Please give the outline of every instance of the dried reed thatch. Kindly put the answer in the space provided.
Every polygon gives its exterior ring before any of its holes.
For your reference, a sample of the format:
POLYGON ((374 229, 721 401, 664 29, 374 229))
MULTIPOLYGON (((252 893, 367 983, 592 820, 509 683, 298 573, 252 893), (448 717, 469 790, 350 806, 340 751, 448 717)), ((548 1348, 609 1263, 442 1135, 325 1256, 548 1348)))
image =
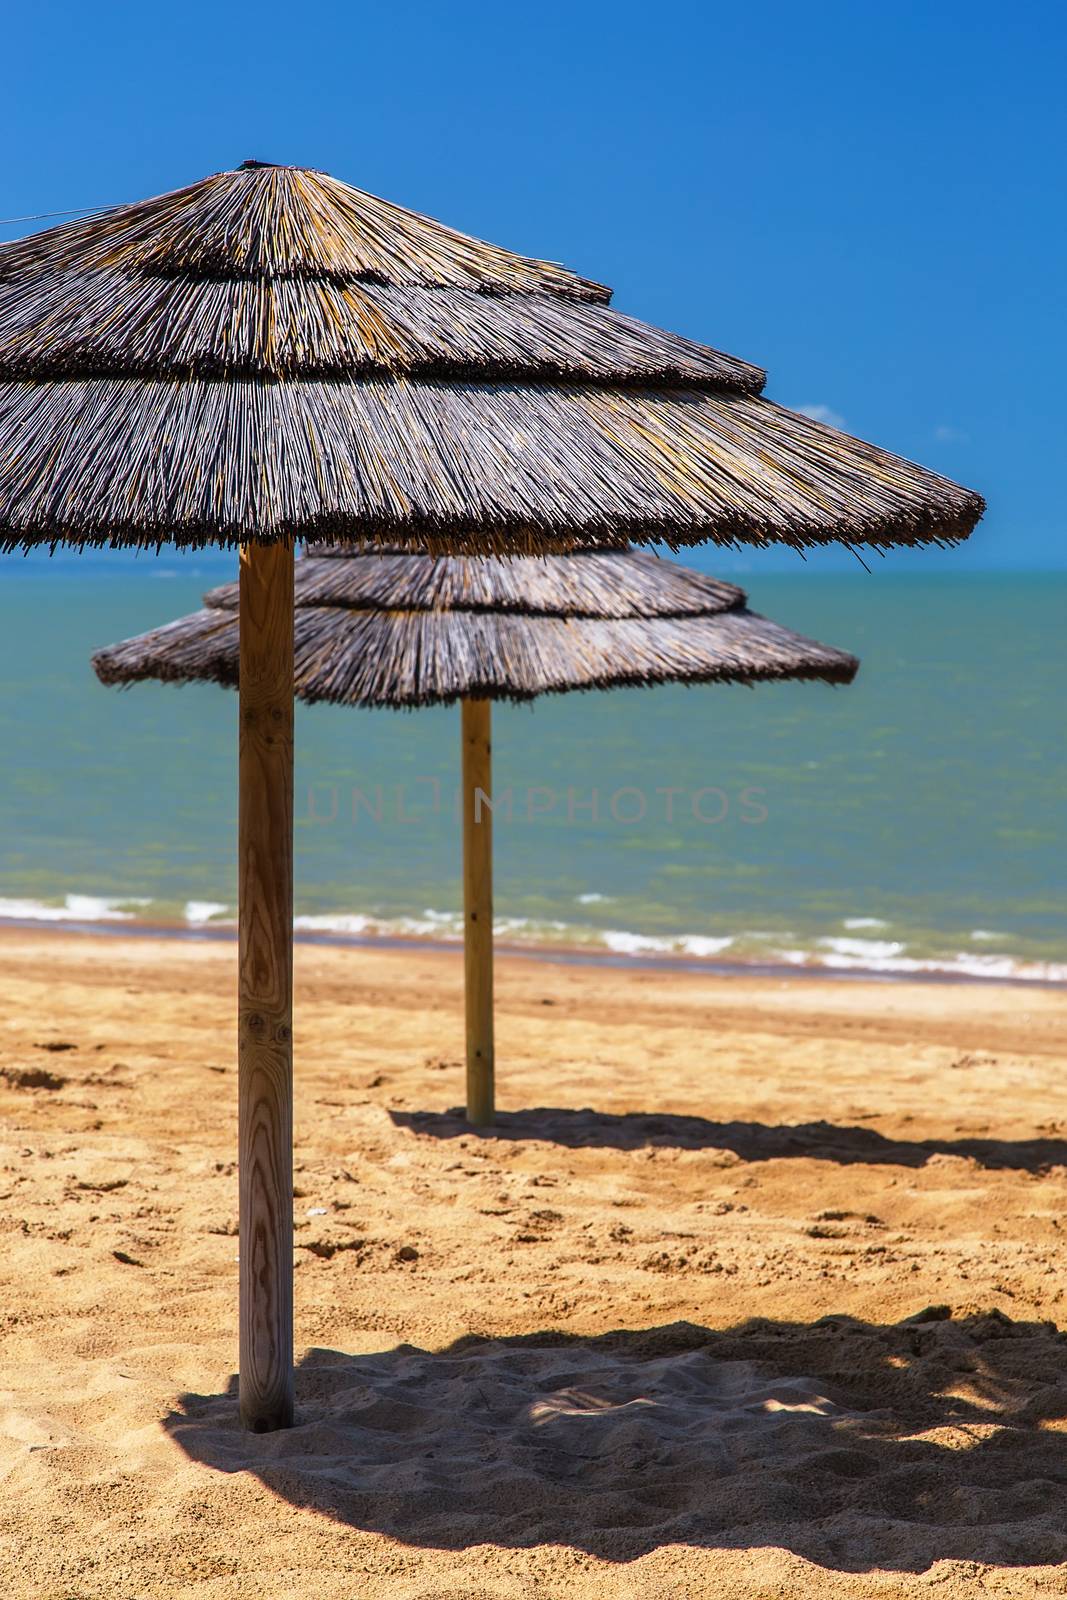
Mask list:
POLYGON ((70 223, 0 247, 0 547, 51 543, 261 542, 308 537, 397 542, 434 551, 529 552, 634 540, 891 544, 959 541, 982 512, 981 498, 924 469, 761 398, 764 374, 756 367, 613 312, 607 290, 552 264, 513 255, 307 169, 249 163, 176 192, 70 223))
MULTIPOLYGON (((312 556, 296 562, 295 693, 307 702, 403 708, 451 702, 461 698, 527 700, 544 693, 670 682, 753 682, 775 679, 817 679, 832 683, 850 683, 859 665, 853 656, 810 640, 747 610, 743 590, 647 554, 619 552, 505 560, 356 554, 341 560, 312 556)), ((239 650, 236 584, 208 593, 204 610, 94 654, 93 666, 104 684, 126 684, 145 679, 237 685, 239 650)))

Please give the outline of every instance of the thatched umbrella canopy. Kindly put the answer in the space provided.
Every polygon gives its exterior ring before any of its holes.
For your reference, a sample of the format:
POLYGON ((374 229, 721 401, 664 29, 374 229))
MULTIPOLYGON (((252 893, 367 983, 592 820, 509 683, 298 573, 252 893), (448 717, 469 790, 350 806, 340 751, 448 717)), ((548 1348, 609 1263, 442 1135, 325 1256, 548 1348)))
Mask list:
MULTIPOLYGON (((859 664, 853 656, 806 638, 749 611, 741 588, 643 552, 621 550, 564 556, 500 558, 438 557, 408 552, 368 554, 336 546, 296 561, 295 682, 297 696, 307 702, 400 709, 462 701, 464 912, 467 1084, 467 1115, 478 1126, 492 1123, 494 1110, 490 704, 493 699, 525 701, 542 694, 633 685, 814 679, 832 683, 851 683, 859 664)), ((105 685, 127 685, 148 679, 179 683, 206 681, 237 688, 240 674, 238 585, 230 583, 205 595, 205 609, 94 653, 92 664, 105 685)))
POLYGON ((292 1418, 291 1148, 292 542, 322 537, 481 553, 594 547, 617 538, 863 544, 879 547, 964 539, 982 512, 981 498, 926 470, 763 400, 760 369, 609 311, 609 290, 556 266, 487 245, 310 170, 249 162, 169 194, 114 209, 0 247, 0 550, 57 544, 241 544, 239 1138, 241 1157, 241 1412, 250 1427, 285 1426, 292 1418))
MULTIPOLYGON (((542 694, 672 682, 754 682, 785 678, 850 683, 859 664, 852 656, 799 635, 748 610, 742 589, 642 551, 617 551, 536 558, 435 557, 410 552, 379 555, 336 548, 327 555, 315 552, 295 564, 295 691, 306 702, 403 709, 473 698, 525 701, 542 694)), ((104 684, 209 681, 236 688, 239 680, 238 584, 228 584, 205 595, 205 609, 94 653, 93 666, 104 684)))
POLYGON ((980 497, 931 472, 762 398, 762 369, 609 310, 610 290, 559 267, 484 244, 313 171, 252 162, 160 197, 81 220, 0 247, 0 541, 7 548, 41 542, 244 542, 306 537, 436 539, 446 548, 531 550, 600 542, 605 536, 690 542, 917 544, 966 538, 983 509, 980 497))

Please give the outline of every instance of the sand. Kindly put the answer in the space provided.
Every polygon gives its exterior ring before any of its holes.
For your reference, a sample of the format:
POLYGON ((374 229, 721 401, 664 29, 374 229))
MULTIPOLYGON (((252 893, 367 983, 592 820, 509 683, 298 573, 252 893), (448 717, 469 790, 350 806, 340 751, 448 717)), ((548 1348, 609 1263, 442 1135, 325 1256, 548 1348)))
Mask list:
POLYGON ((460 960, 431 951, 298 949, 296 1142, 298 1427, 286 1434, 250 1438, 235 1427, 236 1195, 232 945, 8 930, 0 934, 6 1013, 0 1059, 2 1296, 0 1573, 7 1596, 441 1600, 583 1600, 588 1598, 1067 1594, 1067 1254, 1065 1250, 1067 993, 1031 987, 736 978, 502 960, 498 977, 499 1129, 473 1136, 450 1110, 461 1100, 460 960))

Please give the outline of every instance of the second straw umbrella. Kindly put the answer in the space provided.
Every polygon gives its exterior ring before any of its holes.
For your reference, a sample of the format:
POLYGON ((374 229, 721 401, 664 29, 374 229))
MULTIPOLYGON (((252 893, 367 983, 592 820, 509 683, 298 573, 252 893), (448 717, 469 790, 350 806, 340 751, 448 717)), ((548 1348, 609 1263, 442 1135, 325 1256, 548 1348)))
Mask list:
MULTIPOLYGON (((510 560, 359 552, 335 545, 296 562, 295 691, 302 700, 365 707, 409 708, 461 701, 467 1116, 474 1125, 489 1125, 494 1117, 493 920, 491 700, 523 701, 548 693, 667 683, 752 683, 777 679, 809 679, 848 684, 858 668, 854 656, 803 637, 748 610, 741 588, 649 554, 629 550, 510 560)), ((208 593, 203 610, 94 654, 93 665, 103 683, 128 684, 145 679, 237 685, 239 677, 238 585, 231 584, 208 593)))

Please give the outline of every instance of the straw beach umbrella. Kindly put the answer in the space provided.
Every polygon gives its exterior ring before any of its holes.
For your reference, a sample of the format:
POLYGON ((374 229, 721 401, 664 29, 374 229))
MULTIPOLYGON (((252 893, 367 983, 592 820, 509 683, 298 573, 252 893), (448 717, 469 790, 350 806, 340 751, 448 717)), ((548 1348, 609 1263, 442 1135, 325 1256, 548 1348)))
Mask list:
MULTIPOLYGON (((526 701, 543 694, 664 683, 746 683, 790 678, 849 684, 859 665, 853 656, 810 640, 749 611, 742 589, 644 552, 615 551, 536 558, 435 557, 407 552, 368 554, 336 546, 301 559, 295 566, 295 687, 305 702, 402 709, 461 701, 461 723, 467 1116, 475 1125, 489 1125, 494 1113, 491 701, 526 701)), ((237 584, 206 594, 205 609, 93 654, 93 667, 105 685, 127 685, 148 679, 179 683, 209 681, 237 688, 240 666, 237 584)))
POLYGON ((241 1216, 241 1413, 252 1428, 283 1426, 292 1419, 291 958, 293 540, 329 537, 478 553, 567 549, 618 539, 886 546, 962 540, 982 513, 981 498, 932 473, 764 400, 760 369, 615 314, 607 289, 554 265, 482 243, 310 170, 249 162, 175 192, 87 217, 0 247, 0 549, 56 543, 241 546, 239 1125, 241 1216))

